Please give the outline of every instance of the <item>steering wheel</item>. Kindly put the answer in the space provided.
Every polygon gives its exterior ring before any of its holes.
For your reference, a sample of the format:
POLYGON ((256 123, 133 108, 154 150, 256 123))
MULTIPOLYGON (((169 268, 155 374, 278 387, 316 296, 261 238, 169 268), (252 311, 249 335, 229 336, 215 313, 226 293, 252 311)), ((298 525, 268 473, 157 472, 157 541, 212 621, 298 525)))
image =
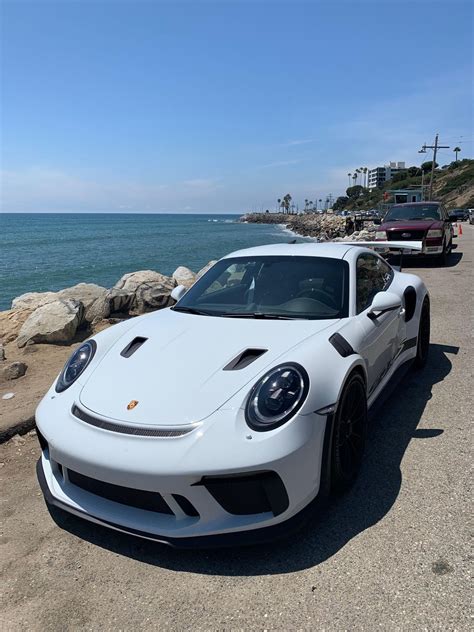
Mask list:
POLYGON ((297 295, 296 298, 306 297, 316 299, 332 308, 337 309, 338 307, 336 302, 332 296, 327 292, 321 289, 311 288, 301 290, 297 295), (320 296, 320 298, 317 297, 320 296))

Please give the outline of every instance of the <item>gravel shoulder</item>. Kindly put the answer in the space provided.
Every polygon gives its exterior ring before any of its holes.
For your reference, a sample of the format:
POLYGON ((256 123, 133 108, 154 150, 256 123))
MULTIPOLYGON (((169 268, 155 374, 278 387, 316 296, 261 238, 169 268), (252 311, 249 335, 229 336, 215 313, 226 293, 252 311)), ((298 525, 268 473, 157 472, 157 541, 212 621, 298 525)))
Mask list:
POLYGON ((0 507, 1 630, 135 630, 139 629, 204 630, 229 629, 282 630, 468 630, 470 606, 469 574, 472 558, 469 547, 470 487, 472 452, 470 433, 474 404, 472 395, 473 361, 473 261, 474 227, 465 224, 449 267, 409 267, 424 278, 430 290, 432 309, 432 345, 429 363, 422 373, 408 372, 374 417, 362 473, 352 491, 333 504, 291 542, 238 550, 178 551, 108 531, 59 512, 50 517, 37 484, 34 469, 40 451, 32 434, 14 438, 0 446, 0 473, 2 492, 0 507))

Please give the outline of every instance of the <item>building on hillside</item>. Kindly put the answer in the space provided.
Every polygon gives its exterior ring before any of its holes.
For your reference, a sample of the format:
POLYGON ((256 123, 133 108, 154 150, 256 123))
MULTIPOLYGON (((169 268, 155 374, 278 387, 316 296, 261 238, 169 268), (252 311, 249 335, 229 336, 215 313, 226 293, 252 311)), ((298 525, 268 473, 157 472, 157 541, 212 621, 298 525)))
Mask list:
POLYGON ((421 188, 414 188, 412 189, 408 189, 390 190, 389 193, 392 199, 395 204, 412 203, 419 202, 423 201, 423 192, 421 188))
POLYGON ((376 167, 368 171, 368 186, 369 190, 375 189, 377 187, 383 185, 387 181, 391 179, 395 173, 397 173, 406 169, 405 162, 390 162, 390 163, 381 167, 376 167))

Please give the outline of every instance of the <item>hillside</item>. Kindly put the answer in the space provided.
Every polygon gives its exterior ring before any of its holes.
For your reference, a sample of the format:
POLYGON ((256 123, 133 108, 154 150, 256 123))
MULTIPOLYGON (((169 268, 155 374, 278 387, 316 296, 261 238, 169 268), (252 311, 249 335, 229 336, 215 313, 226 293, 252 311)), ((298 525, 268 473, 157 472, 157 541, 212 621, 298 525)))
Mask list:
MULTIPOLYGON (((459 208, 474 208, 474 160, 466 159, 436 169, 434 175, 433 198, 442 201, 448 209, 459 208)), ((380 206, 384 201, 384 193, 388 194, 387 202, 393 201, 390 195, 392 190, 399 189, 421 187, 422 181, 421 168, 411 167, 404 173, 397 174, 395 178, 385 183, 383 187, 370 191, 360 186, 351 187, 346 191, 347 195, 339 198, 334 206, 335 209, 360 210, 366 210, 380 206)), ((430 171, 426 171, 424 177, 424 185, 429 183, 430 171)))

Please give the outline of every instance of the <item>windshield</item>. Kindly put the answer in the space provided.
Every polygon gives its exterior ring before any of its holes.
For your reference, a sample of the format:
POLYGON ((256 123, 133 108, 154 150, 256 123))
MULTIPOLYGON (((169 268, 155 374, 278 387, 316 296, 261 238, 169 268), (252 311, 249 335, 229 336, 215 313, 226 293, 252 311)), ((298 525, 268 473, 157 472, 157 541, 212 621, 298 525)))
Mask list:
POLYGON ((254 257, 231 258, 220 260, 199 280, 190 289, 172 310, 216 316, 240 318, 313 319, 329 319, 345 317, 348 313, 348 274, 349 268, 347 262, 336 259, 300 256, 266 256, 254 257))
POLYGON ((440 208, 438 204, 419 204, 415 205, 394 205, 387 213, 384 219, 384 222, 407 220, 421 220, 430 219, 439 220, 441 219, 440 208))

